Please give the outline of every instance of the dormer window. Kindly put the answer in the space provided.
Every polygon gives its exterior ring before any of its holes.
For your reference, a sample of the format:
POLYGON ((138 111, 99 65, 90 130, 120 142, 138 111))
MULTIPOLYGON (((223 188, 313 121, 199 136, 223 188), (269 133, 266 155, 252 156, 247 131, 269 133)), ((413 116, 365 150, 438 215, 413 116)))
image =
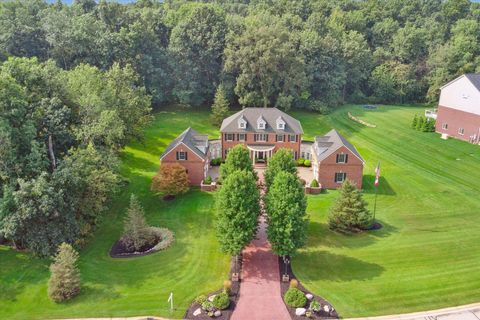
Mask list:
POLYGON ((279 119, 278 117, 276 121, 277 129, 280 130, 284 130, 285 128, 285 121, 281 118, 283 117, 279 117, 279 119))
POLYGON ((238 121, 238 128, 241 129, 246 129, 247 122, 246 121, 242 116, 238 121))
POLYGON ((264 130, 266 125, 266 121, 264 120, 262 116, 260 116, 257 121, 257 128, 263 130, 264 130))

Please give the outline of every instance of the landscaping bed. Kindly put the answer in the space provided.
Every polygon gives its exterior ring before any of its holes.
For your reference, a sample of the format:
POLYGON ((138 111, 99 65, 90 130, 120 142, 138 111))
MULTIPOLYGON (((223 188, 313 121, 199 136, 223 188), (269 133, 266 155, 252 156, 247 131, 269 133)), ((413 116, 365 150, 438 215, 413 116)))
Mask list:
POLYGON ((110 256, 113 258, 123 258, 143 256, 151 254, 161 250, 163 250, 170 246, 174 239, 174 234, 169 229, 163 228, 151 227, 157 237, 155 243, 142 247, 139 251, 132 250, 127 248, 122 238, 115 242, 110 251, 110 256))
MULTIPOLYGON (((208 319, 229 320, 234 310, 238 300, 240 287, 240 281, 231 281, 230 285, 229 294, 228 294, 230 303, 227 309, 219 310, 220 314, 209 316, 207 311, 203 309, 201 304, 197 301, 198 298, 190 305, 185 314, 184 319, 189 320, 196 319, 200 320, 204 319, 208 319)), ((236 272, 240 273, 242 264, 242 259, 240 255, 237 264, 237 268, 235 268, 235 258, 231 259, 229 279, 232 279, 232 274, 236 272)), ((205 296, 208 300, 212 302, 215 296, 222 293, 225 289, 219 289, 205 296)))
MULTIPOLYGON (((327 301, 321 297, 309 291, 298 281, 296 288, 301 291, 307 296, 312 299, 307 298, 307 302, 304 307, 308 312, 311 301, 316 301, 320 303, 320 311, 312 312, 310 317, 296 315, 297 308, 291 307, 286 304, 285 305, 290 315, 292 320, 309 319, 339 319, 339 316, 333 306, 327 301), (325 311, 328 309, 329 311, 325 311)), ((285 302, 284 298, 285 294, 290 287, 290 282, 282 282, 282 276, 285 272, 285 264, 282 258, 280 257, 278 258, 279 264, 279 272, 280 276, 279 280, 281 284, 281 292, 282 300, 285 302)), ((290 280, 296 279, 289 265, 287 268, 290 280)))

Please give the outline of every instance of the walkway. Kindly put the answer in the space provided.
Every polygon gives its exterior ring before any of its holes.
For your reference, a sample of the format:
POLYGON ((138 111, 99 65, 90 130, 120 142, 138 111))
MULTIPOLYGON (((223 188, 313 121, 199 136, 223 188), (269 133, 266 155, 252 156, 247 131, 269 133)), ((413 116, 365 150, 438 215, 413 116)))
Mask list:
MULTIPOLYGON (((267 240, 265 215, 262 215, 259 219, 259 226, 257 236, 243 252, 243 262, 239 300, 232 315, 231 320, 291 320, 290 316, 285 306, 281 296, 279 268, 277 256, 272 254, 270 245, 267 240)), ((259 175, 259 180, 263 182, 263 172, 257 172, 259 175)))
POLYGON ((354 318, 349 320, 480 320, 480 303, 471 304, 462 306, 460 306, 428 311, 414 313, 394 315, 382 316, 376 317, 354 318))

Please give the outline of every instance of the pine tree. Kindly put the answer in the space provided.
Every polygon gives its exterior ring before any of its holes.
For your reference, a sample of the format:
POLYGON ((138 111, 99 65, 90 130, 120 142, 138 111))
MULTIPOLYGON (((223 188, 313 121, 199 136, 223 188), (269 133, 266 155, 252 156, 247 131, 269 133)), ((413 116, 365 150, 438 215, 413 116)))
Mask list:
POLYGON ((270 187, 267 195, 265 198, 265 204, 268 217, 268 230, 267 228, 268 239, 271 244, 274 253, 281 256, 292 255, 296 252, 296 250, 305 244, 307 223, 306 212, 307 203, 304 190, 296 174, 282 171, 278 173, 270 187))
POLYGON ((227 99, 226 98, 223 86, 219 85, 215 93, 214 102, 211 108, 212 112, 211 117, 212 123, 215 125, 220 125, 224 119, 228 116, 229 112, 229 103, 227 99))
POLYGON ((124 234, 122 240, 127 249, 131 250, 140 251, 142 247, 153 244, 155 242, 155 238, 154 234, 150 230, 150 228, 146 222, 143 209, 136 196, 132 194, 130 198, 130 203, 129 207, 127 211, 127 215, 124 221, 124 234))
POLYGON ((413 119, 412 122, 411 127, 412 129, 416 129, 418 121, 418 119, 417 114, 415 114, 413 119))
POLYGON ((421 115, 418 119, 416 127, 416 130, 421 131, 423 130, 425 122, 425 118, 422 116, 421 115))
POLYGON ((367 208, 367 203, 363 199, 361 192, 356 187, 354 183, 347 179, 343 184, 340 190, 340 194, 331 208, 328 218, 328 222, 330 229, 346 232, 357 232, 368 227, 372 220, 372 214, 367 208))
POLYGON ((70 299, 79 294, 81 288, 80 281, 80 274, 77 268, 76 263, 78 259, 78 254, 72 247, 72 246, 66 243, 63 243, 59 246, 57 254, 54 259, 54 263, 50 267, 51 276, 48 285, 48 294, 51 299, 56 302, 62 302, 70 299))
POLYGON ((165 164, 161 166, 157 174, 152 178, 151 191, 163 193, 168 196, 174 196, 178 194, 185 193, 189 190, 189 182, 187 174, 185 168, 179 164, 176 163, 172 164, 165 164))
POLYGON ((277 174, 283 171, 288 172, 292 174, 297 174, 297 168, 291 149, 281 148, 272 156, 268 162, 268 165, 264 175, 266 184, 269 187, 273 182, 277 174))

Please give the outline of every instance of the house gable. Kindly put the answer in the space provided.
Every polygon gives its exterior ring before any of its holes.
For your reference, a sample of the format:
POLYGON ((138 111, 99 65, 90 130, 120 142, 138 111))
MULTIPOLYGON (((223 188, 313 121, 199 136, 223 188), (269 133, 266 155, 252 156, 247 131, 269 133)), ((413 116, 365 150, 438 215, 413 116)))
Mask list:
POLYGON ((480 115, 480 90, 477 86, 477 77, 480 78, 480 75, 462 75, 442 87, 439 102, 439 106, 447 107, 453 109, 473 114, 480 115))
POLYGON ((183 142, 179 142, 177 145, 171 148, 165 153, 161 156, 160 160, 163 161, 165 160, 170 162, 175 161, 181 161, 179 162, 188 161, 200 161, 204 162, 206 158, 206 154, 205 157, 200 156, 197 152, 193 150, 183 142), (187 152, 187 159, 183 160, 178 160, 177 157, 177 152, 187 152))

